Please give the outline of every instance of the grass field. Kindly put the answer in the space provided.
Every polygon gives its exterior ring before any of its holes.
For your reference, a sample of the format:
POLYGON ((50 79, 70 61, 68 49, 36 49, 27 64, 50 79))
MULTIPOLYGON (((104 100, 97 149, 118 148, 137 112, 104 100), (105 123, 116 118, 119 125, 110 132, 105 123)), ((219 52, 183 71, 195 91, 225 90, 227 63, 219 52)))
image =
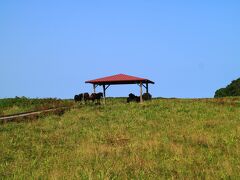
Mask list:
POLYGON ((106 106, 82 105, 67 112, 61 117, 52 115, 32 122, 11 123, 0 125, 0 175, 1 179, 7 178, 24 179, 28 178, 71 179, 128 179, 132 178, 143 179, 176 178, 197 179, 212 179, 229 178, 236 179, 240 178, 240 98, 226 98, 224 99, 197 99, 193 100, 175 99, 157 99, 141 104, 126 104, 124 99, 110 99, 106 106))
POLYGON ((18 98, 14 98, 0 99, 0 116, 8 115, 13 114, 26 112, 33 111, 41 110, 58 107, 73 105, 73 102, 67 100, 63 100, 51 98, 41 99, 35 98, 37 99, 31 99, 23 97, 20 98, 16 97, 18 98))

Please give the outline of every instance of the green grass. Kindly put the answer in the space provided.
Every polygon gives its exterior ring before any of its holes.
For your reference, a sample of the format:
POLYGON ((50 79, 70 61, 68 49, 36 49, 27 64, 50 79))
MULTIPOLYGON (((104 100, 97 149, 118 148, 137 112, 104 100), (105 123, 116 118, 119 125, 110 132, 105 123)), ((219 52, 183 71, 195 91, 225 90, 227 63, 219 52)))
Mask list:
POLYGON ((212 179, 229 178, 236 179, 240 178, 240 98, 225 98, 223 99, 199 99, 193 100, 169 99, 159 99, 141 104, 126 104, 124 99, 110 99, 106 106, 81 105, 77 108, 67 112, 62 116, 50 116, 31 122, 11 123, 0 125, 0 177, 4 178, 27 179, 25 178, 76 179, 157 179, 161 178, 192 179, 212 179))
POLYGON ((31 99, 23 97, 20 98, 16 97, 18 98, 14 98, 0 99, 0 116, 13 114, 26 112, 31 111, 41 110, 51 108, 63 106, 67 106, 72 104, 73 103, 67 100, 63 100, 51 98, 42 99, 34 98, 36 99, 31 99))

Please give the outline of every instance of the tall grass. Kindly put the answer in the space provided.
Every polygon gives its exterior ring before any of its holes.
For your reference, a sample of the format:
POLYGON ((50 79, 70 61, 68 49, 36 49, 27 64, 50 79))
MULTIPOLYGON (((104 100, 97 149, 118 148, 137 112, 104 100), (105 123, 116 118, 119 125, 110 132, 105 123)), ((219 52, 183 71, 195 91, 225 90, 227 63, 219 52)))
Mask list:
POLYGON ((185 178, 190 179, 197 178, 201 179, 238 178, 240 167, 240 99, 224 98, 226 99, 172 100, 162 99, 154 100, 140 104, 126 104, 124 99, 110 99, 106 106, 81 105, 61 116, 49 116, 30 123, 8 123, 0 126, 0 177, 23 179, 29 178, 72 179, 134 179, 185 178))

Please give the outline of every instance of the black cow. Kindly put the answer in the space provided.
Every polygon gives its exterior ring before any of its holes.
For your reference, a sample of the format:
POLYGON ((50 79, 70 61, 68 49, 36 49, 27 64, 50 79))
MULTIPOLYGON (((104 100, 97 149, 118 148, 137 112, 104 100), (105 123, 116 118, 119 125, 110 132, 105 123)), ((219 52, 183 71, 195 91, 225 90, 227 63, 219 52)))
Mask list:
POLYGON ((128 98, 127 99, 127 103, 132 102, 140 102, 140 97, 138 96, 133 95, 135 94, 130 93, 128 98))
POLYGON ((82 93, 78 95, 75 95, 74 98, 75 102, 79 102, 84 100, 85 102, 89 100, 89 96, 90 97, 88 93, 82 93))
POLYGON ((144 93, 142 97, 144 101, 151 100, 152 99, 152 95, 149 93, 144 93))
POLYGON ((97 101, 100 105, 100 101, 103 96, 103 93, 92 93, 89 98, 91 100, 93 101, 91 102, 95 102, 96 99, 97 101))
POLYGON ((90 96, 89 93, 83 93, 83 100, 86 102, 90 100, 90 96))
MULTIPOLYGON (((140 102, 140 97, 139 96, 135 96, 135 95, 131 93, 131 95, 130 93, 128 98, 127 99, 128 104, 130 102, 140 102)), ((144 93, 142 96, 142 98, 144 101, 151 100, 152 99, 152 95, 149 93, 144 93)))
POLYGON ((78 94, 80 95, 75 95, 74 97, 74 101, 77 102, 82 101, 82 94, 78 94))

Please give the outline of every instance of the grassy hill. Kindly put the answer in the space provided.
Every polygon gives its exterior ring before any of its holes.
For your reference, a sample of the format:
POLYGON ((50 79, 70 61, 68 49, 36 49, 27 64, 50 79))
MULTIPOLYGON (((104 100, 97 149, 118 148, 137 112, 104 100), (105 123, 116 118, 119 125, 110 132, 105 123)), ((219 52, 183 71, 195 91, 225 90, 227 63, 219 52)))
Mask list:
POLYGON ((32 122, 11 123, 0 125, 0 177, 22 179, 31 178, 66 178, 98 179, 119 178, 123 179, 130 178, 155 179, 160 177, 165 178, 203 178, 214 179, 234 177, 239 177, 240 165, 240 98, 225 98, 223 99, 197 99, 193 100, 175 99, 157 99, 150 102, 126 104, 124 99, 112 99, 104 106, 79 105, 76 109, 67 112, 61 117, 52 115, 32 122))

